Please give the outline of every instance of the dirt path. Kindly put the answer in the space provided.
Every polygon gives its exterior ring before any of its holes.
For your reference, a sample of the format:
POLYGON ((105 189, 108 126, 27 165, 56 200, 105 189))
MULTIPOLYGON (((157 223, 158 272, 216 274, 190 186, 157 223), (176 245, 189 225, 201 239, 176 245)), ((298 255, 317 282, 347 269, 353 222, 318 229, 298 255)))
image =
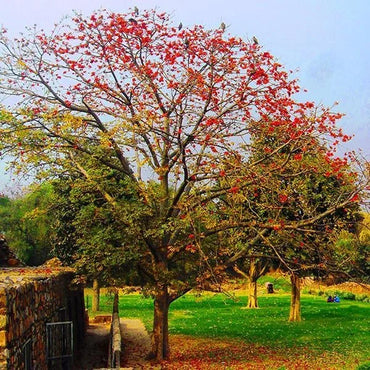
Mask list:
POLYGON ((110 333, 110 324, 97 323, 89 323, 84 343, 84 347, 80 350, 76 356, 75 365, 74 370, 90 370, 98 368, 106 368, 108 361, 109 333, 110 333))
POLYGON ((149 335, 140 319, 120 319, 121 326, 122 344, 122 349, 121 366, 126 368, 139 369, 160 369, 161 367, 152 365, 146 358, 150 350, 151 343, 149 335))
MULTIPOLYGON (((152 365, 146 358, 150 350, 151 344, 149 335, 140 319, 120 319, 121 332, 122 338, 122 346, 121 369, 149 369, 154 370, 161 369, 161 367, 152 365)), ((83 347, 76 355, 74 370, 91 370, 95 369, 106 368, 108 360, 109 344, 110 324, 90 322, 87 331, 83 347)))

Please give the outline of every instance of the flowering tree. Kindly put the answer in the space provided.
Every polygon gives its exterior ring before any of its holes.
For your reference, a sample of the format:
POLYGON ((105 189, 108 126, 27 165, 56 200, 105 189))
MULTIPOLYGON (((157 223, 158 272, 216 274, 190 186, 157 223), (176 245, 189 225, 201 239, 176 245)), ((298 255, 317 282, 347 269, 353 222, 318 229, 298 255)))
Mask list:
MULTIPOLYGON (((287 147, 300 147, 307 135, 324 136, 328 139, 348 140, 334 125, 340 115, 314 106, 312 102, 300 103, 292 98, 299 88, 272 56, 255 43, 225 36, 225 29, 205 30, 201 25, 190 28, 174 27, 166 14, 150 11, 117 14, 99 11, 86 18, 80 15, 60 24, 49 35, 35 30, 13 42, 6 38, 6 32, 2 31, 0 64, 1 94, 11 97, 11 104, 1 112, 1 136, 2 154, 13 153, 15 167, 34 166, 40 177, 77 171, 100 192, 127 230, 135 234, 135 243, 132 247, 141 257, 139 268, 150 284, 154 298, 153 355, 158 361, 168 356, 168 311, 170 303, 196 285, 206 276, 215 276, 218 255, 216 234, 227 229, 253 227, 265 235, 267 230, 276 230, 276 222, 246 219, 242 222, 235 216, 227 218, 209 217, 212 210, 219 210, 226 197, 238 197, 241 189, 263 178, 265 174, 254 170, 256 165, 266 162, 267 172, 272 170, 273 158, 287 147), (100 166, 119 172, 129 183, 136 200, 136 212, 123 205, 114 187, 109 187, 94 169, 100 166), (238 169, 252 153, 250 138, 257 129, 271 134, 278 130, 285 133, 277 148, 265 144, 263 157, 249 162, 247 174, 242 177, 238 175, 238 169)), ((286 222, 285 228, 296 228, 304 225, 286 222)), ((299 161, 298 156, 288 156, 288 161, 299 161)), ((234 260, 238 259, 244 252, 233 255, 234 260)))
MULTIPOLYGON (((363 177, 362 181, 366 184, 366 175, 353 171, 353 166, 348 165, 349 157, 338 158, 314 135, 308 133, 293 142, 287 143, 285 128, 281 127, 269 133, 264 129, 258 128, 252 132, 250 145, 251 153, 246 164, 238 169, 238 178, 250 175, 250 181, 236 194, 227 198, 230 206, 226 208, 228 222, 233 218, 251 224, 250 228, 241 228, 232 231, 230 236, 236 244, 246 245, 246 248, 238 246, 236 255, 240 258, 239 271, 243 260, 251 257, 278 262, 282 270, 290 274, 292 285, 292 296, 290 321, 301 321, 300 300, 300 277, 315 274, 322 276, 332 273, 338 274, 348 268, 350 261, 343 261, 333 258, 336 251, 331 235, 338 230, 352 230, 358 218, 359 198, 366 196, 359 186, 359 176, 363 177), (276 152, 272 158, 266 158, 266 150, 276 152), (258 242, 257 246, 251 245, 250 240, 258 242)), ((235 254, 229 259, 235 262, 235 254)), ((254 273, 258 279, 257 269, 254 273)), ((228 182, 229 178, 222 180, 228 182)))

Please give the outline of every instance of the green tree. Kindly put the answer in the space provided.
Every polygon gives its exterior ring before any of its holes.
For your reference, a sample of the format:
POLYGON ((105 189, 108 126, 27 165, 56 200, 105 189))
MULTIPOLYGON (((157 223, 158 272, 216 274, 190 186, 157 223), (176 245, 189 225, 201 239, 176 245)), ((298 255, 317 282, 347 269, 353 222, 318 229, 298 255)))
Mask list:
MULTIPOLYGON (((94 291, 93 310, 99 311, 99 294, 100 286, 108 285, 135 284, 142 284, 137 274, 138 255, 131 246, 134 242, 122 227, 122 221, 117 222, 117 215, 101 194, 94 186, 87 182, 77 171, 73 176, 65 177, 53 182, 54 192, 54 198, 48 210, 53 217, 54 246, 53 253, 65 263, 75 267, 79 273, 86 275, 89 281, 93 283, 94 291)), ((116 191, 116 197, 122 200, 122 205, 130 206, 133 200, 122 180, 119 180, 119 173, 112 171, 105 172, 99 168, 99 178, 105 177, 105 186, 109 186, 111 191, 116 191), (117 190, 122 193, 118 196, 117 190)))
POLYGON ((357 280, 368 283, 369 282, 370 270, 370 220, 369 213, 365 212, 360 212, 352 228, 348 229, 338 229, 333 235, 332 241, 335 246, 333 257, 344 269, 345 275, 338 277, 344 279, 350 277, 357 280))
POLYGON ((0 198, 0 231, 5 234, 9 245, 21 260, 28 265, 39 265, 43 263, 50 257, 51 243, 51 221, 48 217, 47 210, 52 192, 50 185, 46 184, 31 189, 28 193, 17 199, 10 199, 6 197, 0 198))

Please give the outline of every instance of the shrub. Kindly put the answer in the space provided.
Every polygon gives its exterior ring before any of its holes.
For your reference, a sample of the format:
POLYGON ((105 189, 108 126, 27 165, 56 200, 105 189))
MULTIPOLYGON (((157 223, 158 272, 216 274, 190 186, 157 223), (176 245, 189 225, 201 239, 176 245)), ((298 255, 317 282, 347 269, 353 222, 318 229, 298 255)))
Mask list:
POLYGON ((366 294, 360 294, 356 296, 356 299, 357 301, 368 302, 370 301, 370 297, 366 294))
POLYGON ((370 370, 370 361, 368 361, 364 363, 359 365, 357 368, 357 370, 370 370))
POLYGON ((354 300, 367 303, 370 303, 370 295, 369 295, 365 293, 361 294, 357 294, 350 292, 338 290, 329 290, 331 289, 325 290, 325 291, 312 288, 308 288, 310 289, 304 289, 303 292, 304 293, 312 295, 324 296, 332 296, 337 295, 340 299, 349 300, 354 300))
POLYGON ((351 300, 356 300, 356 295, 354 293, 348 292, 341 292, 338 294, 342 299, 351 300))

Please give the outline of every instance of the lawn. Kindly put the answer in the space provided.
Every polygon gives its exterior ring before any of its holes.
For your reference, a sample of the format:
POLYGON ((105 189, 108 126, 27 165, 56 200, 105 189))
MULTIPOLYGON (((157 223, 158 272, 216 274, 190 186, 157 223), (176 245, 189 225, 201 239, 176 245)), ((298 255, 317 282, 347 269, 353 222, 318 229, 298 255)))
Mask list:
MULTIPOLYGON (((203 343, 203 348, 209 348, 208 355, 218 357, 211 351, 221 345, 219 353, 229 348, 224 355, 234 353, 234 357, 242 357, 247 349, 257 355, 259 359, 267 360, 273 354, 277 358, 283 359, 279 366, 284 369, 284 358, 295 358, 302 363, 289 368, 336 368, 356 368, 356 364, 369 361, 370 338, 369 333, 370 325, 370 307, 368 303, 342 300, 339 304, 326 302, 324 297, 302 295, 302 311, 303 321, 299 323, 291 323, 287 322, 290 298, 289 294, 262 295, 259 299, 260 309, 254 310, 243 309, 246 301, 246 296, 238 296, 236 301, 221 294, 205 294, 199 296, 190 293, 171 304, 169 319, 170 332, 178 358, 186 346, 192 347, 199 351, 199 343, 203 343), (320 358, 317 367, 311 367, 304 365, 315 361, 320 358), (333 363, 332 358, 337 366, 331 367, 333 363), (236 349, 230 352, 231 347, 236 349), (325 360, 329 365, 325 366, 325 360)), ((136 294, 120 296, 120 317, 134 317, 142 319, 149 331, 152 323, 152 300, 136 294)), ((109 313, 111 309, 111 298, 102 296, 102 310, 109 313)), ((261 368, 279 368, 266 366, 266 362, 261 368)), ((242 364, 242 368, 253 368, 242 364)), ((203 352, 197 356, 205 356, 203 352)), ((195 366, 188 368, 203 368, 195 366)))

